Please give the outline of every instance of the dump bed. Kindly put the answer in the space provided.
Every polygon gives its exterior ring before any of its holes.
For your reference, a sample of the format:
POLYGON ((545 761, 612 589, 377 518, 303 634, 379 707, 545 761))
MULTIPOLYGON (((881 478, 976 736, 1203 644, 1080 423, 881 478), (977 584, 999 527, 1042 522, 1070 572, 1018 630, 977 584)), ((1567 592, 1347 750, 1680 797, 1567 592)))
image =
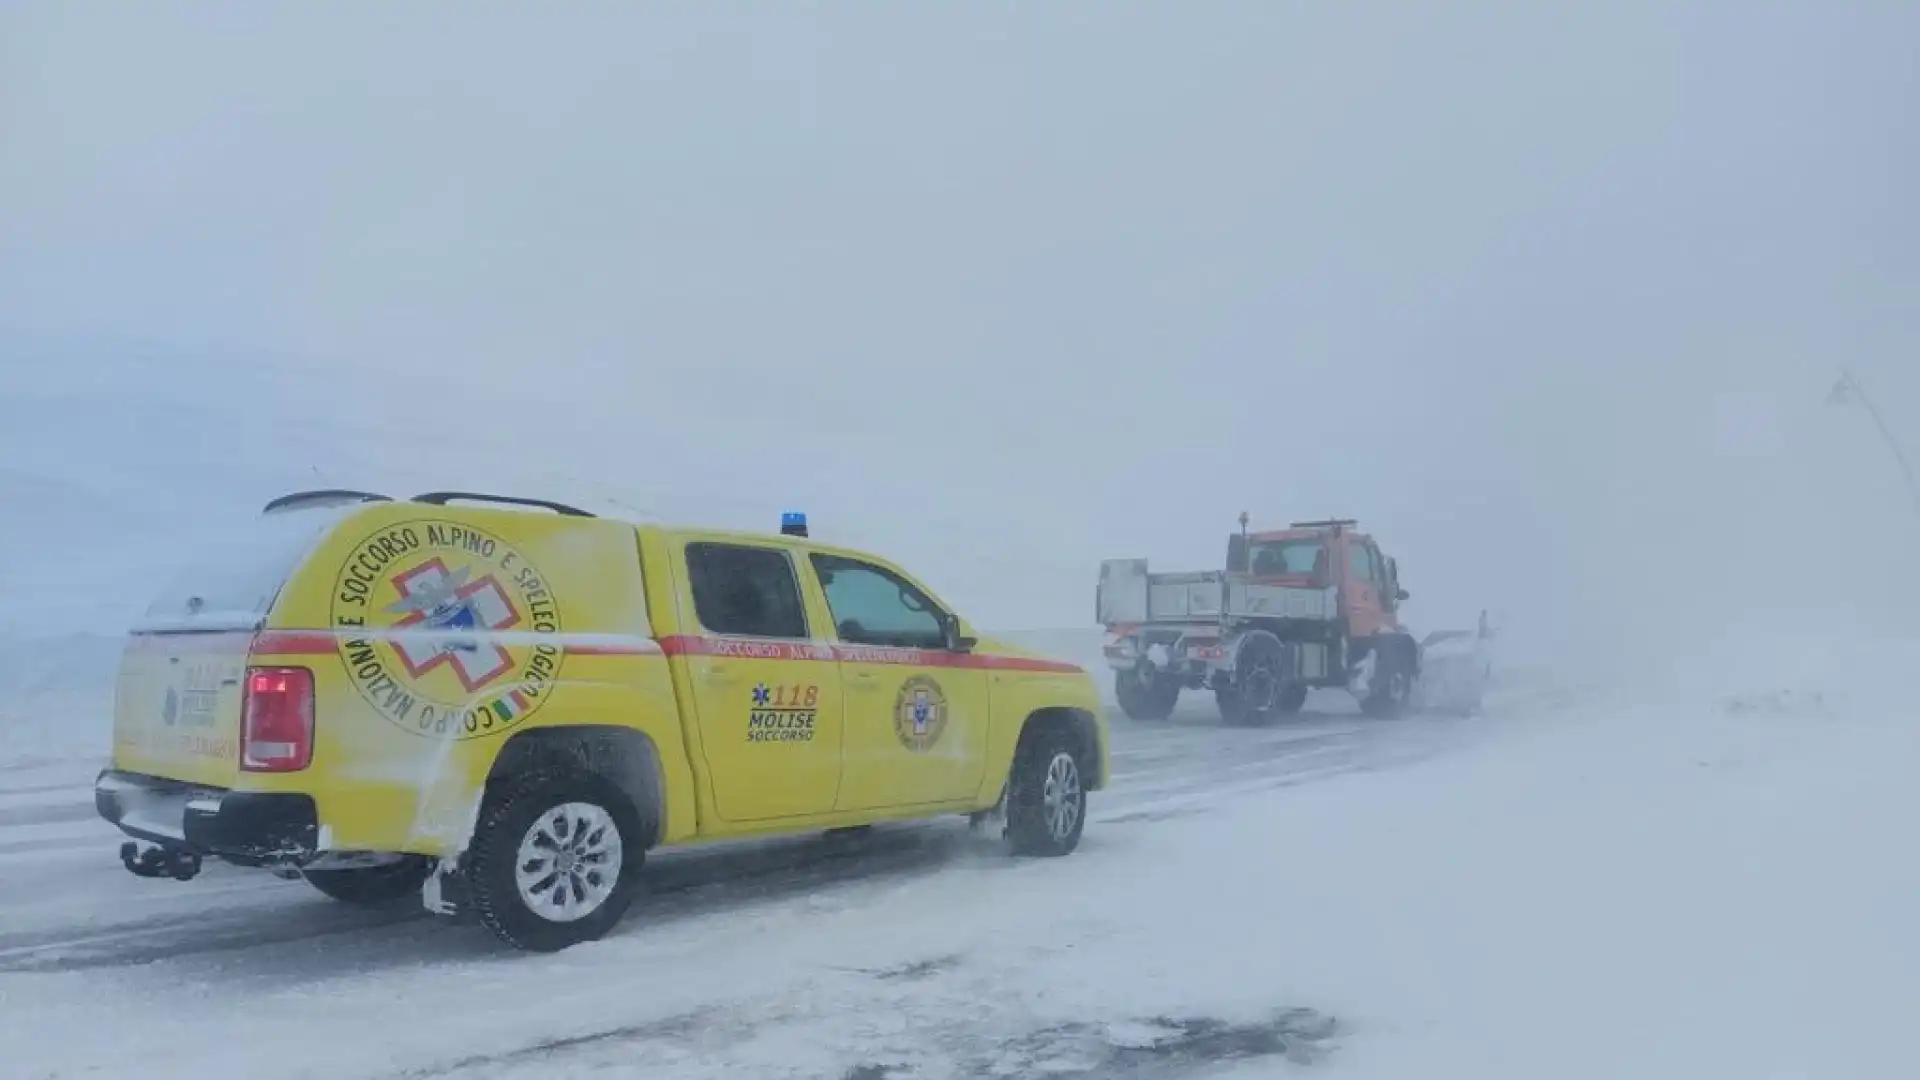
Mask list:
POLYGON ((1339 619, 1337 589, 1265 584, 1243 575, 1217 571, 1150 573, 1146 559, 1110 559, 1102 562, 1097 593, 1098 621, 1105 626, 1157 623, 1218 623, 1257 618, 1320 621, 1339 619))

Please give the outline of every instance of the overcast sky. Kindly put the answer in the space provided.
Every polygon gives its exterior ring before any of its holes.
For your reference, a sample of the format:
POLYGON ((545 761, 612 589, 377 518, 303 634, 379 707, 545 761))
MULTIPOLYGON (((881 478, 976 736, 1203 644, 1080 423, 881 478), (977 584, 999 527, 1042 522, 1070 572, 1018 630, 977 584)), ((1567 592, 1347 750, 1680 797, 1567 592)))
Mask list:
MULTIPOLYGON (((7 506, 0 549, 18 554, 52 528, 97 535, 100 509, 131 490, 210 517, 315 478, 425 483, 481 475, 599 491, 655 513, 771 528, 787 506, 809 509, 818 534, 897 556, 990 627, 1087 623, 1099 558, 1146 554, 1164 566, 1214 565, 1241 509, 1263 524, 1333 514, 1358 516, 1400 560, 1418 630, 1469 622, 1482 603, 1504 610, 1538 647, 1604 649, 1626 639, 1903 617, 1920 526, 1865 415, 1821 405, 1840 363, 1852 364, 1920 455, 1920 6, 1910 2, 1312 3, 131 4, 52 0, 0 7, 0 494, 87 486, 94 509, 52 524, 7 506), (249 442, 244 454, 192 446, 205 431, 249 442), (136 380, 128 364, 165 361, 179 376, 136 380)), ((15 589, 80 571, 13 565, 15 589)), ((91 561, 129 559, 127 539, 101 538, 91 561)))

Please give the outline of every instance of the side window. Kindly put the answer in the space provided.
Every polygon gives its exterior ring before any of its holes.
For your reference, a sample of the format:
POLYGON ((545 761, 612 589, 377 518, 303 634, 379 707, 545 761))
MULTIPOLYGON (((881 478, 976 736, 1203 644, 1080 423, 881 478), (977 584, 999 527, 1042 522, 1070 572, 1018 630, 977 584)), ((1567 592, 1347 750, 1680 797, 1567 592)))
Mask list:
POLYGON ((777 638, 805 638, 808 632, 794 568, 787 554, 776 549, 709 543, 689 543, 685 553, 697 618, 710 633, 777 638))
POLYGON ((810 558, 822 584, 839 639, 848 643, 909 648, 942 649, 947 645, 939 609, 925 594, 896 575, 870 564, 816 553, 810 558))
POLYGON ((1380 583, 1381 577, 1371 548, 1355 541, 1350 548, 1352 573, 1357 580, 1375 584, 1380 583))

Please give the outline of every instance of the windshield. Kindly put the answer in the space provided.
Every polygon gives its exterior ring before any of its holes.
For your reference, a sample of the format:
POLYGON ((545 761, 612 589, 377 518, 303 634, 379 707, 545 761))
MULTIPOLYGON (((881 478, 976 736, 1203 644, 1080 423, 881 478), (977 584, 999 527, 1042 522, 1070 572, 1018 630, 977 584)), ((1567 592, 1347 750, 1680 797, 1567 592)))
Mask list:
POLYGON ((1250 550, 1250 571, 1254 576, 1302 575, 1311 574, 1320 568, 1323 546, 1316 538, 1252 543, 1250 550))

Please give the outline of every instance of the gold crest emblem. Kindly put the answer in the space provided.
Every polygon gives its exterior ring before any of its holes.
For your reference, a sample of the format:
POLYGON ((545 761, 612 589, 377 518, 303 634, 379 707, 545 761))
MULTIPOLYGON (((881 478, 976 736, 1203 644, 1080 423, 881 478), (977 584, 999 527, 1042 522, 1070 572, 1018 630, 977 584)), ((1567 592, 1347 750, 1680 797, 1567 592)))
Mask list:
POLYGON ((948 723, 949 705, 937 681, 925 676, 915 675, 904 681, 896 697, 894 723, 896 734, 903 746, 915 753, 927 752, 937 744, 948 723))

